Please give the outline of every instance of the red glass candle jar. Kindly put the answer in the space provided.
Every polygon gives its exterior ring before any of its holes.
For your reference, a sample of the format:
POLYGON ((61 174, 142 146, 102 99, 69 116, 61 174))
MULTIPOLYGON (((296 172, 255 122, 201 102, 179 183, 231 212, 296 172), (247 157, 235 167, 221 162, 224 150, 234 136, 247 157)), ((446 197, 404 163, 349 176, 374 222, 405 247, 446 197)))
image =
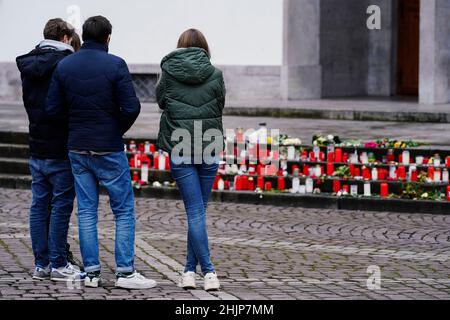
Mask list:
POLYGON ((327 155, 327 162, 331 163, 335 161, 335 153, 333 152, 328 152, 327 155))
POLYGON ((384 198, 388 196, 389 193, 388 188, 388 184, 386 183, 382 183, 380 186, 380 196, 384 198))
POLYGON ((309 154, 309 161, 313 162, 316 161, 315 155, 313 151, 312 150, 309 154))
POLYGON ((343 153, 342 157, 342 161, 343 163, 347 163, 348 161, 348 153, 343 153))
POLYGON ((145 151, 145 147, 144 143, 140 143, 138 148, 139 152, 144 153, 145 151))
POLYGON ((450 156, 447 156, 446 159, 446 167, 449 168, 450 168, 450 156))
POLYGON ((413 182, 417 181, 418 177, 418 173, 417 170, 413 170, 412 169, 411 174, 410 180, 413 182))
POLYGON ((308 165, 304 165, 303 168, 303 174, 307 176, 309 176, 309 167, 308 165))
POLYGON ((334 168, 334 164, 329 162, 328 164, 327 162, 327 170, 326 174, 329 176, 332 176, 335 171, 334 168))
POLYGON ((358 167, 354 167, 353 172, 353 176, 359 177, 360 175, 361 177, 361 169, 358 167))
POLYGON ((252 191, 254 191, 255 187, 254 180, 251 176, 248 180, 247 186, 247 190, 252 191))
POLYGON ((447 200, 450 201, 450 185, 448 186, 447 187, 447 200))
POLYGON ((248 176, 244 175, 242 176, 241 177, 241 189, 244 190, 248 190, 248 176))
POLYGON ((324 161, 325 156, 324 152, 320 151, 319 154, 319 161, 324 161))
POLYGON ((272 183, 269 181, 268 180, 265 184, 265 191, 271 191, 272 187, 272 183))
POLYGON ((349 186, 347 185, 343 185, 342 188, 343 191, 347 193, 349 193, 349 186))
POLYGON ((399 166, 397 170, 397 179, 402 180, 406 179, 406 170, 404 166, 399 166))
POLYGON ((365 167, 363 169, 363 174, 362 174, 364 179, 366 180, 370 180, 371 178, 371 172, 369 168, 365 167))
POLYGON ((434 180, 434 176, 435 168, 431 166, 429 167, 428 168, 427 174, 429 179, 434 180))
POLYGON ((341 187, 340 180, 333 180, 333 192, 336 193, 340 191, 341 187))
POLYGON ((153 162, 154 166, 153 164, 154 169, 158 170, 159 168, 159 156, 157 153, 153 158, 153 162))
POLYGON ((292 168, 292 174, 294 174, 295 170, 300 168, 297 166, 299 165, 293 165, 292 168))
POLYGON ((285 190, 285 181, 284 177, 278 177, 277 182, 277 184, 278 190, 282 191, 285 190))
POLYGON ((354 164, 349 164, 348 166, 350 170, 350 175, 353 176, 354 176, 355 172, 354 171, 354 164))
POLYGON ((220 180, 220 176, 218 175, 217 175, 213 183, 213 187, 212 188, 213 190, 217 190, 218 188, 218 181, 220 180))
POLYGON ((335 151, 334 157, 334 161, 338 163, 342 162, 342 149, 340 148, 336 148, 335 151))
POLYGON ((136 170, 135 172, 134 170, 132 180, 137 182, 138 180, 139 182, 139 174, 136 170))
POLYGON ((264 177, 262 176, 258 176, 257 179, 257 187, 261 189, 264 189, 264 177))

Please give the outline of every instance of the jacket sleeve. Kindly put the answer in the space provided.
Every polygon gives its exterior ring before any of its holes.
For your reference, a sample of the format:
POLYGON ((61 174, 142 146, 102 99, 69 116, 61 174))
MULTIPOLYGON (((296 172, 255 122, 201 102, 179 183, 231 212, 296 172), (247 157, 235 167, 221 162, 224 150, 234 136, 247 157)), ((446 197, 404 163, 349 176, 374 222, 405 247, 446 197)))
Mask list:
POLYGON ((45 111, 47 115, 56 120, 59 119, 61 120, 66 119, 68 111, 66 106, 66 102, 63 85, 58 67, 54 71, 51 82, 47 95, 45 106, 45 111))
POLYGON ((166 106, 165 95, 166 97, 166 73, 163 71, 160 78, 156 88, 156 98, 160 109, 164 110, 166 106))
POLYGON ((223 76, 222 74, 221 81, 221 92, 222 90, 221 94, 222 94, 220 101, 221 99, 220 103, 221 101, 221 106, 222 112, 225 106, 226 94, 226 88, 223 76))
POLYGON ((141 107, 140 102, 136 95, 133 85, 131 76, 128 69, 127 65, 124 60, 120 60, 119 67, 117 72, 116 87, 116 96, 119 107, 120 117, 120 125, 122 130, 122 134, 124 134, 129 130, 136 120, 139 115, 141 107))

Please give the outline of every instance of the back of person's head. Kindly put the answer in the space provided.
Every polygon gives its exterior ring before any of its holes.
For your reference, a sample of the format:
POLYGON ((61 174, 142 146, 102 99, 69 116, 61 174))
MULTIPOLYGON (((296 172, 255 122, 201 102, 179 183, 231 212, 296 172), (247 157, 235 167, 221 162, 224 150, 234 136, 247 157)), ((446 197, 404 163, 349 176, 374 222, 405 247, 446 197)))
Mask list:
POLYGON ((196 47, 204 49, 207 53, 210 58, 210 51, 207 40, 206 39, 204 35, 199 30, 191 28, 182 33, 178 41, 177 49, 178 48, 185 48, 196 47))
POLYGON ((75 32, 72 38, 72 40, 70 44, 73 48, 75 52, 79 51, 81 47, 81 40, 78 34, 75 32))
POLYGON ((108 19, 102 16, 94 16, 87 19, 83 25, 83 30, 82 37, 83 41, 93 41, 105 44, 108 43, 109 37, 112 32, 112 26, 108 19))
POLYGON ((43 33, 44 39, 51 40, 59 41, 63 41, 66 36, 66 40, 70 40, 74 35, 75 31, 70 25, 63 20, 59 18, 49 19, 44 28, 43 33))

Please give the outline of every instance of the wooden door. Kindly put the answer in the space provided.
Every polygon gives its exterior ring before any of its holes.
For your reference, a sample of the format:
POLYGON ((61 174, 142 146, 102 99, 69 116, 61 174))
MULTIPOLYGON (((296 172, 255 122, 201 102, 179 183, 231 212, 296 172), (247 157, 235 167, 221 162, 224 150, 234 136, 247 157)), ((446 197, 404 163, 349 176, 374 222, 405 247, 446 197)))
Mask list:
POLYGON ((399 0, 398 36, 397 77, 397 94, 402 95, 418 95, 419 75, 419 45, 420 23, 420 0, 399 0))

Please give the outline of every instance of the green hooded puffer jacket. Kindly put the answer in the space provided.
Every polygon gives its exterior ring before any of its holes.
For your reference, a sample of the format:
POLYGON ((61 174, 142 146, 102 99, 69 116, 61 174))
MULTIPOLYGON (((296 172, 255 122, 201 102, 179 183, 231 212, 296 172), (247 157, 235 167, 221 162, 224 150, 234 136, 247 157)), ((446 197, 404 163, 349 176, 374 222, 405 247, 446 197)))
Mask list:
POLYGON ((224 107, 226 92, 222 72, 212 65, 206 51, 200 48, 182 48, 174 51, 164 57, 161 63, 162 74, 156 89, 156 97, 159 106, 163 111, 160 121, 160 127, 157 144, 160 149, 170 153, 174 147, 183 139, 172 141, 172 134, 176 135, 184 130, 173 132, 178 129, 183 129, 191 135, 191 155, 194 155, 194 145, 201 146, 202 152, 215 138, 223 144, 222 112, 224 107), (212 133, 213 138, 206 139, 202 136, 208 129, 216 129, 207 133, 212 133), (194 126, 197 128, 196 132, 202 132, 194 137, 194 126))

